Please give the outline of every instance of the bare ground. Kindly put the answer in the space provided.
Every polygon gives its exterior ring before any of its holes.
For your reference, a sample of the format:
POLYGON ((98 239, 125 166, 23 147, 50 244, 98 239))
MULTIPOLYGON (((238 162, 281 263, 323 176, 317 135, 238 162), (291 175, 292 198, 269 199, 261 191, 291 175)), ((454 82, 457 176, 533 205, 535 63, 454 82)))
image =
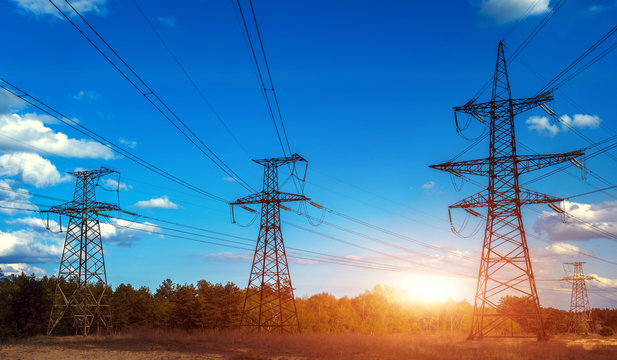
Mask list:
POLYGON ((215 359, 253 360, 258 359, 296 360, 301 359, 470 359, 539 359, 543 360, 564 359, 617 359, 617 337, 603 338, 597 336, 580 337, 574 336, 553 338, 546 342, 539 342, 529 339, 487 340, 470 342, 465 340, 465 334, 410 335, 406 334, 386 335, 329 334, 269 335, 247 334, 235 332, 217 332, 190 334, 179 332, 136 332, 131 334, 108 337, 38 337, 10 342, 0 346, 0 359, 20 360, 25 359, 41 360, 80 359, 122 360, 215 359))

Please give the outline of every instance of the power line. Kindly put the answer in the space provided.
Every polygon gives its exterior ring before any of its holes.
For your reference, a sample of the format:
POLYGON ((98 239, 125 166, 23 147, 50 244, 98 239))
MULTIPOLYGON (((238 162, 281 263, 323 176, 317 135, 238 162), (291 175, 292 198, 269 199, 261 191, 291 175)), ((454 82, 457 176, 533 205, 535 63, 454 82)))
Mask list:
POLYGON ((69 6, 95 35, 111 52, 109 55, 104 52, 71 18, 55 4, 53 0, 48 0, 101 55, 156 109, 166 119, 192 144, 204 155, 216 165, 220 169, 228 175, 238 180, 237 182, 248 190, 253 191, 252 187, 246 182, 232 169, 209 147, 202 140, 154 91, 92 26, 75 8, 68 0, 64 0, 69 6), (113 55, 120 63, 114 62, 111 58, 113 55), (127 71, 123 71, 120 67, 124 67, 127 71))
MULTIPOLYGON (((523 41, 514 51, 508 60, 506 64, 509 64, 513 60, 520 55, 520 54, 538 34, 546 25, 561 8, 565 4, 566 0, 559 0, 553 7, 542 19, 523 41)), ((487 81, 475 95, 473 96, 472 101, 474 101, 482 95, 490 86, 493 79, 491 76, 487 81)))
POLYGON ((187 70, 179 60, 153 24, 141 9, 136 0, 132 0, 135 6, 140 14, 160 41, 174 61, 178 66, 201 98, 215 116, 220 123, 226 130, 235 142, 250 159, 251 156, 245 147, 234 134, 226 123, 212 105, 202 90, 197 84, 187 70))
POLYGON ((264 71, 262 72, 253 41, 251 38, 251 33, 248 27, 246 19, 239 0, 235 0, 239 11, 241 22, 241 26, 248 42, 248 48, 257 73, 260 84, 263 91, 264 99, 275 129, 278 140, 284 155, 287 156, 286 148, 290 155, 292 152, 286 130, 272 78, 267 59, 260 31, 253 7, 252 0, 249 0, 252 18, 258 38, 259 46, 264 63, 264 71), (283 136, 285 141, 283 142, 277 123, 277 116, 281 126, 283 136), (264 72, 267 75, 268 84, 264 78, 264 72), (272 93, 272 102, 270 99, 268 91, 272 93))
POLYGON ((607 49, 588 63, 584 65, 575 72, 569 77, 562 79, 570 71, 574 68, 616 32, 617 32, 617 26, 612 28, 574 60, 559 73, 542 88, 538 91, 538 95, 550 89, 557 89, 594 63, 614 49, 615 44, 607 49))
POLYGON ((21 99, 37 109, 66 125, 85 136, 89 138, 151 171, 160 175, 174 182, 200 194, 224 203, 228 203, 228 201, 187 182, 168 172, 163 170, 126 149, 114 143, 86 127, 80 123, 64 115, 50 106, 37 99, 4 79, 0 77, 0 88, 21 99))

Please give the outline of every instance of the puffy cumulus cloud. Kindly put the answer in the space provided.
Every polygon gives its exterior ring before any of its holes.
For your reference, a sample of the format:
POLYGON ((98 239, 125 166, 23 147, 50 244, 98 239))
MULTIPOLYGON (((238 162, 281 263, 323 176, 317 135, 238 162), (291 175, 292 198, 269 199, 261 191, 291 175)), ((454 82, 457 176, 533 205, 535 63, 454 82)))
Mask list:
POLYGON ((536 131, 538 134, 546 136, 554 136, 558 134, 560 130, 559 126, 552 124, 548 118, 544 116, 533 116, 526 120, 526 124, 528 124, 528 129, 536 131))
MULTIPOLYGON (((110 219, 111 223, 100 222, 100 231, 101 237, 106 244, 124 247, 131 247, 133 243, 139 240, 139 234, 157 233, 161 231, 157 225, 147 222, 136 222, 119 219, 110 219)), ((39 233, 39 236, 46 236, 49 234, 56 235, 49 232, 60 232, 60 227, 57 221, 50 219, 48 223, 40 218, 32 217, 14 218, 5 222, 8 224, 21 226, 29 229, 24 233, 33 234, 39 233), (49 231, 46 227, 49 226, 49 231)), ((62 230, 66 231, 66 225, 62 230)), ((65 235, 58 235, 63 238, 65 235)))
POLYGON ((25 217, 23 218, 14 218, 6 221, 7 224, 24 226, 29 228, 35 231, 45 231, 60 232, 61 228, 58 222, 52 219, 46 220, 48 219, 43 220, 42 218, 32 217, 25 217))
POLYGON ((5 263, 46 263, 58 261, 61 254, 64 237, 59 234, 55 234, 47 232, 24 230, 20 230, 12 232, 5 232, 0 230, 0 262, 5 263))
POLYGON ((7 154, 0 156, 0 175, 13 177, 18 175, 24 183, 30 184, 39 188, 52 186, 65 181, 70 181, 70 175, 61 175, 53 164, 48 160, 43 158, 37 154, 31 153, 23 153, 17 153, 7 154))
POLYGON ((593 256, 593 252, 589 250, 583 250, 579 247, 575 245, 567 243, 561 242, 551 244, 545 247, 534 249, 533 254, 533 258, 540 257, 578 257, 593 256))
POLYGON ((35 205, 31 204, 29 200, 31 196, 26 190, 17 188, 14 187, 15 182, 10 179, 0 179, 0 212, 8 215, 12 215, 18 211, 10 208, 38 209, 35 205))
POLYGON ((115 190, 117 189, 127 191, 133 187, 127 184, 123 182, 118 183, 118 181, 114 179, 108 178, 104 178, 102 181, 103 185, 109 190, 115 190))
POLYGON ((60 132, 55 132, 44 124, 46 117, 35 114, 28 114, 20 115, 16 114, 6 115, 0 115, 0 132, 6 136, 0 137, 0 150, 7 152, 24 151, 31 151, 32 148, 43 149, 47 152, 57 156, 79 158, 96 158, 109 159, 113 158, 113 154, 112 150, 105 146, 93 141, 73 139, 60 132))
POLYGON ((22 273, 29 275, 33 274, 37 277, 41 277, 47 274, 47 273, 44 269, 24 263, 14 263, 10 264, 0 264, 1 272, 5 275, 19 275, 22 273))
POLYGON ((123 247, 130 247, 140 239, 140 234, 144 234, 160 232, 160 228, 156 225, 148 222, 134 222, 121 219, 111 219, 111 223, 101 223, 100 225, 101 237, 106 244, 123 247))
POLYGON ((502 24, 525 17, 544 14, 550 11, 549 4, 550 0, 481 0, 479 12, 495 20, 497 23, 502 24))
POLYGON ((563 130, 563 131, 567 131, 568 127, 566 126, 581 128, 590 128, 594 129, 598 128, 602 120, 597 115, 579 114, 574 114, 573 118, 567 115, 563 115, 560 120, 565 124, 563 130))
POLYGON ((139 201, 133 206, 140 208, 148 208, 152 209, 156 208, 163 209, 179 209, 178 205, 169 200, 165 194, 163 197, 157 198, 150 199, 150 200, 139 201))
MULTIPOLYGON (((564 223, 561 220, 561 215, 553 212, 548 212, 544 211, 537 219, 534 229, 537 233, 544 234, 551 240, 555 241, 574 240, 587 240, 597 238, 604 238, 605 236, 595 231, 587 225, 579 223, 575 219, 571 219, 564 223)), ((611 201, 598 204, 588 204, 564 201, 564 210, 569 214, 583 221, 592 225, 597 229, 614 233, 617 232, 617 201, 611 201)))
POLYGON ((3 89, 0 89, 0 114, 8 114, 22 109, 26 106, 26 102, 20 99, 3 89))
POLYGON ((526 121, 529 130, 535 131, 540 135, 552 137, 560 133, 566 132, 571 128, 578 128, 583 129, 588 128, 593 129, 597 129, 602 121, 600 117, 596 115, 582 114, 574 114, 572 117, 568 115, 562 115, 560 118, 560 124, 552 123, 548 117, 544 116, 532 116, 528 119, 526 121))
MULTIPOLYGON (((65 19, 50 2, 49 0, 11 0, 20 10, 39 16, 50 15, 58 19, 65 19)), ((107 0, 72 0, 71 5, 79 12, 83 15, 89 13, 103 15, 107 13, 107 0)), ((70 7, 64 0, 54 0, 55 5, 68 15, 72 17, 77 16, 70 7)))
POLYGON ((590 273, 591 274, 587 274, 592 277, 595 285, 598 287, 603 288, 613 288, 617 287, 617 279, 611 279, 600 276, 596 274, 590 273))

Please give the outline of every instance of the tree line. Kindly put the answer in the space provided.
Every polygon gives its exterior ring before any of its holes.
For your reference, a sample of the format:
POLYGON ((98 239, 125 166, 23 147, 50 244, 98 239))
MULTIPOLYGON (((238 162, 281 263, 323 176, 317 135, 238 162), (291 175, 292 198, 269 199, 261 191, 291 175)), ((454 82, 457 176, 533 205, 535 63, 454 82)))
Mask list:
MULTIPOLYGON (((390 333, 414 333, 438 331, 470 331, 472 307, 466 300, 429 303, 402 301, 396 288, 378 285, 355 297, 336 297, 326 292, 296 299, 298 314, 301 327, 304 332, 381 334, 390 333)), ((107 292, 112 311, 113 332, 119 333, 137 329, 180 329, 190 331, 237 329, 239 325, 245 290, 232 283, 222 284, 201 280, 194 284, 178 284, 167 278, 153 292, 147 287, 136 288, 129 284, 121 284, 107 292)), ((38 277, 23 274, 0 277, 0 339, 46 334, 56 282, 56 277, 38 277)), ((546 330, 550 335, 568 331, 568 311, 544 307, 543 314, 546 330)), ((592 313, 597 327, 603 327, 607 331, 617 329, 617 309, 594 309, 592 313)), ((505 309, 519 307, 523 311, 527 304, 519 298, 506 295, 499 306, 505 309)), ((66 315, 62 323, 58 325, 54 334, 61 335, 73 335, 72 320, 66 315)), ((521 322, 506 330, 518 332, 533 328, 534 324, 521 322)))

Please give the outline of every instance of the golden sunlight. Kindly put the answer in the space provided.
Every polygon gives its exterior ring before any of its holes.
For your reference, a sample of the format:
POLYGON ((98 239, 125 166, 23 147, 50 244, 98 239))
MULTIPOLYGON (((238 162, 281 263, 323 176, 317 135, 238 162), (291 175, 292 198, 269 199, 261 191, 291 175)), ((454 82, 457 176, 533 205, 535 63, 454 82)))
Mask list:
POLYGON ((449 298, 456 299, 460 298, 461 296, 459 287, 455 279, 431 276, 425 277, 416 276, 412 278, 401 279, 401 287, 406 293, 409 300, 415 301, 432 302, 436 301, 443 302, 449 298))

